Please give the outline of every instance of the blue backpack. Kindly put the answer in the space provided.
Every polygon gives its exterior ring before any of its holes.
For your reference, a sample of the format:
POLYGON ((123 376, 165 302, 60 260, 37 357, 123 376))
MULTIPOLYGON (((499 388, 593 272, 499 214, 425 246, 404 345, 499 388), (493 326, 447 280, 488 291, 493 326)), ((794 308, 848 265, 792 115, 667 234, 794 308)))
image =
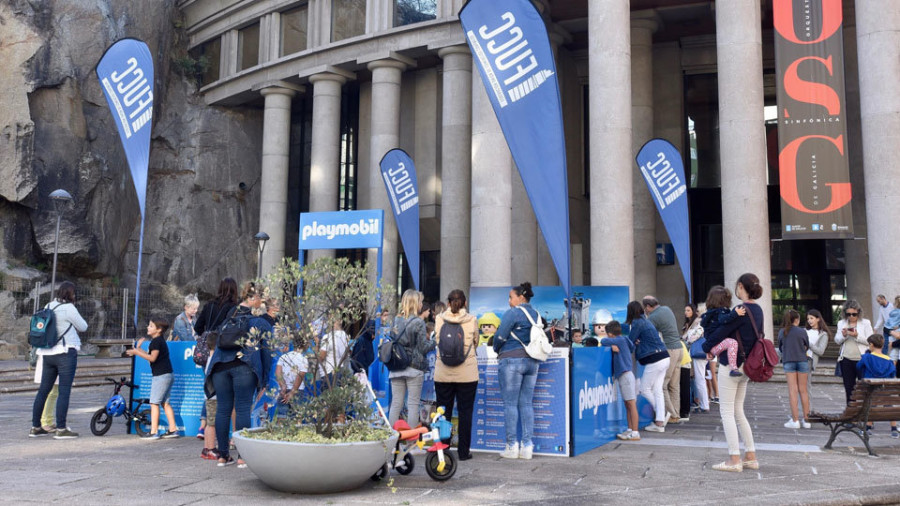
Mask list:
MULTIPOLYGON (((58 335, 56 323, 55 309, 62 305, 62 302, 54 308, 45 307, 32 315, 30 322, 30 329, 28 339, 29 344, 35 348, 53 348, 63 337, 58 335)), ((70 325, 63 334, 64 336, 72 326, 72 325, 70 325)))

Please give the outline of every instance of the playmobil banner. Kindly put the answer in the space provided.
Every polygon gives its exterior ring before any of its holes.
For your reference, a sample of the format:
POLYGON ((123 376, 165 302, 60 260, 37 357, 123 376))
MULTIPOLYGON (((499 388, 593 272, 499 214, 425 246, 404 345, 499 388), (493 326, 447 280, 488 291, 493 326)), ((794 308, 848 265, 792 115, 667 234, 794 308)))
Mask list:
POLYGON ((299 229, 300 234, 299 250, 328 249, 380 248, 382 244, 383 230, 383 210, 371 210, 345 211, 301 213, 299 229))
POLYGON ((473 58, 520 174, 565 292, 570 293, 568 193, 563 123, 555 63, 544 21, 531 2, 520 0, 470 0, 462 9, 459 15, 473 58))
POLYGON ((842 32, 842 0, 773 0, 776 56, 780 190, 781 197, 782 235, 783 239, 803 239, 854 238, 846 131, 846 110, 842 32))
POLYGON ((662 139, 653 139, 644 144, 636 157, 636 161, 652 196, 671 241, 677 257, 689 295, 688 300, 692 300, 689 214, 688 216, 687 188, 682 158, 678 150, 670 143, 662 139))
POLYGON ((416 173, 413 161, 405 151, 396 148, 387 152, 380 162, 380 168, 395 219, 407 262, 411 272, 415 288, 419 290, 419 255, 420 251, 419 224, 419 197, 416 173))
POLYGON ((138 200, 141 216, 141 223, 137 261, 135 296, 134 321, 137 328, 143 238, 145 215, 145 206, 151 129, 152 125, 154 74, 153 63, 150 51, 145 43, 136 39, 122 39, 107 49, 97 66, 96 70, 101 86, 110 108, 127 159, 138 200))

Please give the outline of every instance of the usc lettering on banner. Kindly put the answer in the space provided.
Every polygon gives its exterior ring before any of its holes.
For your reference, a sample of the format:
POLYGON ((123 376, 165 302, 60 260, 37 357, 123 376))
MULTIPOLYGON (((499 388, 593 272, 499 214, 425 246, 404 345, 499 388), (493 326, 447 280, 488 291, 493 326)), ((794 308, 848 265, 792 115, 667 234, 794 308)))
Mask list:
POLYGON ((844 70, 842 34, 842 0, 773 0, 777 81, 779 164, 782 223, 782 238, 787 239, 853 238, 851 202, 852 198, 847 154, 844 70))

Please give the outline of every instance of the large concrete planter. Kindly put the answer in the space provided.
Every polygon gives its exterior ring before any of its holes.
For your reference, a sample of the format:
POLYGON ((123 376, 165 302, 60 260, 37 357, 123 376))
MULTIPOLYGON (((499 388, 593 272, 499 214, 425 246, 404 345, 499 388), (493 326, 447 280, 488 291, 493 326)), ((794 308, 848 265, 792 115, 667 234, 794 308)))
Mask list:
POLYGON ((240 456, 259 479, 274 489, 285 492, 313 494, 334 493, 358 488, 382 467, 389 457, 399 435, 395 431, 392 437, 384 441, 326 444, 286 442, 250 439, 235 433, 233 439, 240 456))

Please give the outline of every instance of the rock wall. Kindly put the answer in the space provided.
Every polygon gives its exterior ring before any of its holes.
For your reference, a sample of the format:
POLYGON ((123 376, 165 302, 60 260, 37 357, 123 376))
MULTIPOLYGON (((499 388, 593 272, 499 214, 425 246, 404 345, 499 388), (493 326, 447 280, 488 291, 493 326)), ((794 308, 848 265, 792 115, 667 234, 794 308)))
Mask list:
MULTIPOLYGON (((3 0, 0 4, 0 146, 0 275, 49 280, 57 215, 48 194, 59 187, 71 192, 75 201, 63 207, 60 231, 58 279, 73 279, 81 283, 134 288, 141 217, 124 153, 94 69, 106 48, 120 38, 133 37, 147 42, 155 61, 154 112, 150 156, 141 286, 164 285, 166 293, 213 292, 222 276, 247 279, 255 273, 256 245, 252 238, 258 227, 262 109, 207 107, 192 80, 171 71, 172 55, 184 53, 175 0, 3 0)), ((176 295, 171 310, 181 310, 176 295)))

